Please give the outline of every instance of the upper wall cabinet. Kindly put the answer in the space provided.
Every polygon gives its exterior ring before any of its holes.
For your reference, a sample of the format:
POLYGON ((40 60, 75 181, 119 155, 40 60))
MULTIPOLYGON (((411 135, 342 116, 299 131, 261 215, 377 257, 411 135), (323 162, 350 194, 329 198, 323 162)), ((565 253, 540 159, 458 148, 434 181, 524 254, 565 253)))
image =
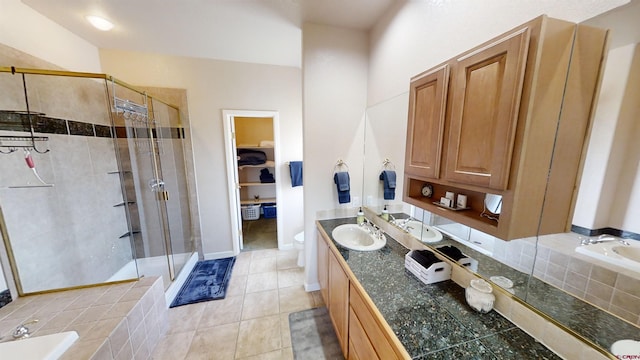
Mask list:
POLYGON ((405 156, 405 172, 414 175, 438 179, 440 170, 441 151, 443 139, 447 93, 449 78, 449 64, 445 65, 426 72, 414 78, 411 83, 408 124, 407 131, 407 144, 405 156))
POLYGON ((569 229, 575 197, 577 180, 590 123, 594 96, 597 90, 608 31, 541 16, 412 78, 410 92, 405 169, 404 201, 505 240, 565 231, 569 229), (483 216, 485 194, 501 195, 502 199, 500 216, 483 216), (443 207, 436 203, 448 192, 466 196, 467 204, 464 209, 443 207))
POLYGON ((507 186, 516 128, 529 40, 529 30, 525 28, 503 38, 498 41, 462 57, 455 61, 452 74, 451 105, 449 142, 447 147, 446 180, 486 187, 503 191, 507 186))

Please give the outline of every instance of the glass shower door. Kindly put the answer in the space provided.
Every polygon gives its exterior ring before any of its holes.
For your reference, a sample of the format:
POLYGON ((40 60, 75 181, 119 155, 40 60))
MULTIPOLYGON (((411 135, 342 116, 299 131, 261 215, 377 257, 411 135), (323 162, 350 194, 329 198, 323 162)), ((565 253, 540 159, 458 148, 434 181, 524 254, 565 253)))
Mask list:
POLYGON ((174 278, 178 274, 192 254, 194 248, 191 233, 191 219, 189 207, 189 193, 186 181, 187 177, 184 152, 184 132, 180 120, 179 110, 153 98, 151 105, 155 129, 152 133, 155 137, 154 145, 156 146, 159 163, 158 167, 162 175, 164 196, 163 201, 166 213, 168 237, 169 259, 170 266, 174 278))

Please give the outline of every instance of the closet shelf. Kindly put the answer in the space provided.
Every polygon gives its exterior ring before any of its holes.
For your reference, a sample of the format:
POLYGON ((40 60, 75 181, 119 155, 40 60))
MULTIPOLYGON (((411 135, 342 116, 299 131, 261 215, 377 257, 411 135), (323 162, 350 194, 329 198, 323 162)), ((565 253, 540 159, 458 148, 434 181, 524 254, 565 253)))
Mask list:
POLYGON ((255 186, 263 186, 274 185, 277 183, 273 182, 271 183, 253 182, 245 182, 238 184, 242 187, 255 186))
POLYGON ((275 162, 270 160, 267 160, 265 163, 256 165, 242 165, 238 166, 238 169, 241 170, 245 168, 260 168, 271 167, 275 167, 275 162))
POLYGON ((276 198, 261 198, 259 199, 254 199, 242 200, 240 201, 241 205, 259 204, 268 203, 276 203, 276 198))

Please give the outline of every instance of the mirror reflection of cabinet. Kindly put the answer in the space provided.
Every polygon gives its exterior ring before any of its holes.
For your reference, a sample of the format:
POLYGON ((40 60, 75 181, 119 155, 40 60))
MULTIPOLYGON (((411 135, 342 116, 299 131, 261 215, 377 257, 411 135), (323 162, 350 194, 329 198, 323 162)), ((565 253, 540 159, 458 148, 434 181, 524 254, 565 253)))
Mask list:
POLYGON ((541 16, 413 78, 410 97, 403 201, 505 240, 566 231, 570 226, 576 181, 580 168, 585 138, 590 124, 592 103, 597 87, 607 31, 541 16), (411 154, 435 154, 433 136, 437 117, 435 113, 439 111, 434 90, 426 96, 416 96, 426 75, 442 71, 448 64, 451 69, 444 118, 444 127, 440 159, 425 161, 435 164, 433 173, 416 171, 411 154), (481 217, 487 192, 502 196, 502 210, 499 220, 481 217), (467 210, 449 209, 435 204, 448 192, 467 196, 467 210), (423 195, 422 188, 429 183, 434 188, 430 197, 423 195), (431 131, 416 132, 427 127, 416 127, 417 123, 430 124, 431 131), (438 171, 438 160, 442 163, 438 171))

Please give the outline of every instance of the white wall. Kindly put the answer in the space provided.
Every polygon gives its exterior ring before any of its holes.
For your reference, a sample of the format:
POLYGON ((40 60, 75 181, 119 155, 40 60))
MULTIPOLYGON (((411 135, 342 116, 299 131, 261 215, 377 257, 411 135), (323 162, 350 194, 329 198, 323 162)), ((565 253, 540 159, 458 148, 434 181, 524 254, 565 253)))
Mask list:
MULTIPOLYGON (((147 86, 182 88, 187 89, 191 126, 202 232, 203 252, 207 257, 231 252, 233 248, 230 224, 228 186, 227 181, 222 113, 222 109, 247 110, 278 110, 280 122, 281 158, 283 162, 302 159, 302 104, 301 72, 299 68, 180 57, 154 54, 101 49, 100 56, 104 71, 131 84, 143 84, 147 86)), ((282 199, 278 199, 278 214, 285 224, 283 238, 286 243, 292 244, 294 234, 303 228, 303 202, 301 188, 290 188, 290 182, 282 181, 277 184, 281 189, 282 199)), ((282 172, 283 176, 288 176, 288 170, 282 172)), ((305 173, 305 185, 308 178, 305 173)))
POLYGON ((385 17, 378 22, 371 33, 371 44, 368 104, 375 104, 407 91, 411 77, 435 65, 540 15, 545 14, 557 18, 577 22, 582 21, 600 13, 629 2, 628 0, 585 1, 581 0, 550 1, 528 0, 514 1, 510 0, 460 0, 456 1, 410 1, 398 4, 396 9, 387 13, 385 17))
MULTIPOLYGON (((576 22, 582 21, 627 3, 627 0, 612 0, 586 3, 579 0, 556 2, 495 0, 485 1, 462 0, 454 2, 410 2, 400 4, 377 23, 371 34, 370 70, 368 88, 368 105, 379 104, 407 91, 411 77, 541 14, 576 22)), ((619 79, 625 79, 631 63, 632 48, 613 51, 607 70, 612 72, 609 79, 605 79, 601 96, 603 103, 598 106, 600 115, 595 118, 593 134, 599 135, 591 138, 585 169, 573 224, 589 228, 613 227, 629 231, 638 232, 640 225, 630 219, 638 219, 637 203, 640 190, 640 178, 637 163, 637 149, 628 146, 628 137, 632 129, 630 120, 625 120, 618 124, 617 114, 621 112, 620 106, 626 83, 619 79), (616 125, 621 125, 620 129, 613 131, 616 125)))
MULTIPOLYGON (((637 172, 637 166, 627 167, 624 161, 627 144, 632 143, 629 136, 634 125, 634 119, 620 117, 622 105, 626 90, 629 85, 629 76, 636 46, 632 44, 609 51, 603 76, 586 158, 574 215, 573 224, 590 229, 611 226, 615 223, 622 225, 620 221, 611 222, 613 213, 619 213, 619 209, 627 209, 628 201, 622 201, 616 195, 620 189, 616 187, 623 172, 637 172)), ((639 228, 640 224, 635 224, 637 233, 639 228)))
MULTIPOLYGON (((98 52, 98 48, 23 4, 20 0, 0 0, 0 43, 7 45, 71 71, 88 72, 101 72, 98 52)), ((0 64, 0 66, 12 66, 12 64, 0 64)))
POLYGON ((319 212, 327 214, 335 214, 335 208, 355 216, 355 206, 359 205, 362 186, 364 117, 366 104, 366 92, 368 61, 368 36, 365 32, 311 24, 304 24, 303 31, 304 124, 304 171, 306 275, 305 285, 309 290, 317 286, 316 236, 315 221, 319 212), (339 158, 345 161, 349 167, 350 177, 351 203, 339 205, 336 188, 333 182, 334 165, 339 158))

